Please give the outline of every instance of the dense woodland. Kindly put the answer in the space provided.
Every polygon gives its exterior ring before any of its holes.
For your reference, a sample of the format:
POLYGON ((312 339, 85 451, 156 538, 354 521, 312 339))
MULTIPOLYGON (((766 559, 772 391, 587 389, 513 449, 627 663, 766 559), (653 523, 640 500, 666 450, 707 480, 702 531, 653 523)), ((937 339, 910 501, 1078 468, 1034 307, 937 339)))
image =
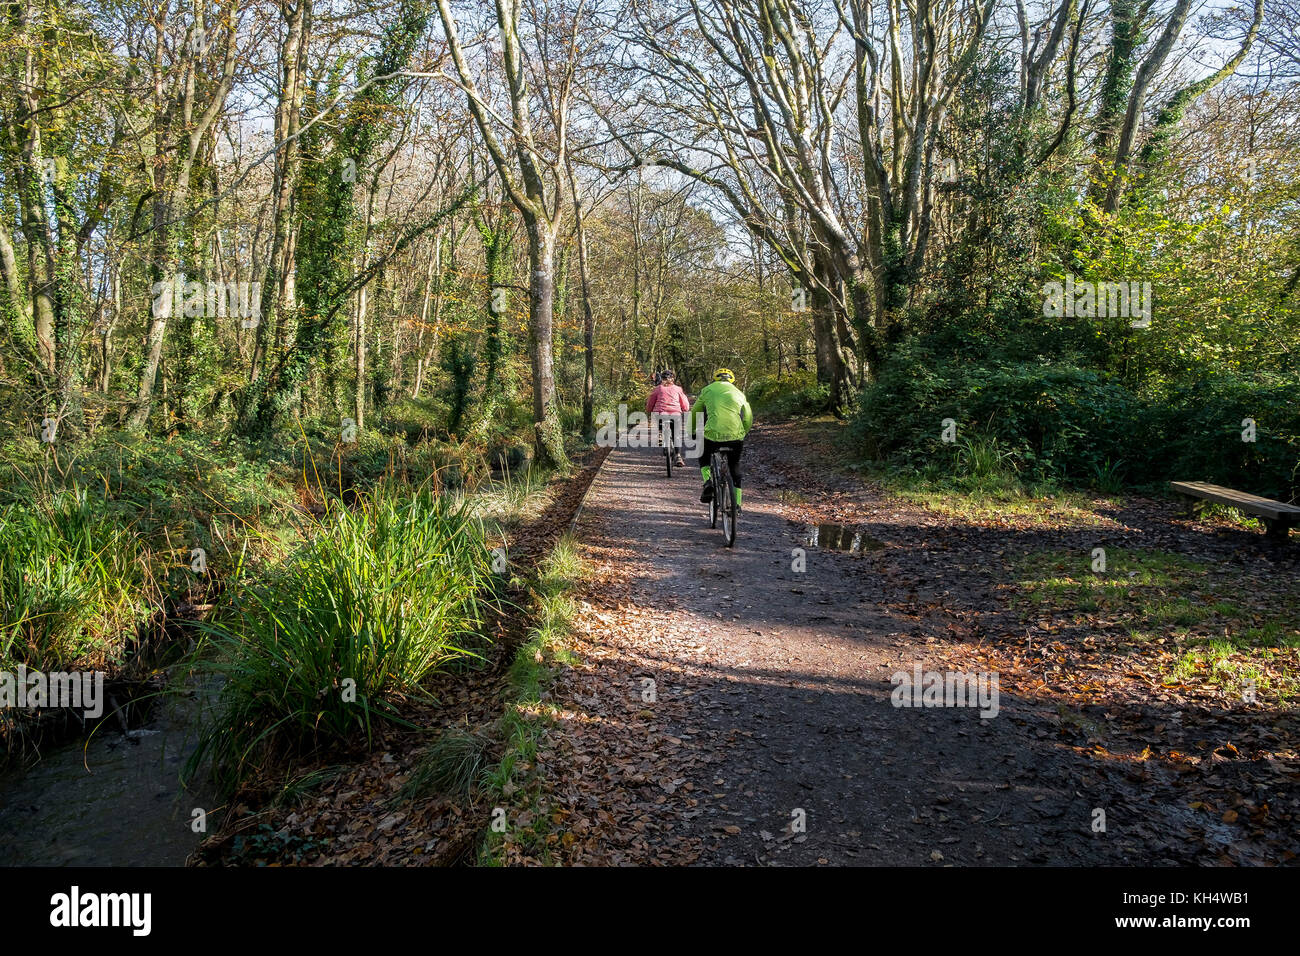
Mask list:
MULTIPOLYGON (((241 574, 252 559, 239 535, 254 525, 269 568, 297 534, 278 524, 290 510, 336 515, 330 499, 400 481, 471 490, 495 460, 561 470, 590 443, 596 413, 643 400, 653 370, 671 366, 692 393, 725 364, 764 416, 835 415, 858 459, 892 479, 936 481, 973 467, 1007 482, 1120 491, 1176 478, 1209 479, 1290 501, 1300 490, 1300 3, 1280 0, 1241 5, 1165 0, 400 0, 192 0, 185 2, 18 0, 0 18, 0 335, 0 587, 6 589, 0 663, 113 659, 122 627, 191 585, 190 551, 205 548, 215 573, 241 574)), ((403 492, 422 517, 382 493, 338 517, 438 537, 467 517, 428 490, 403 492)), ((297 589, 329 585, 315 554, 296 558, 297 589)), ((365 528, 341 528, 361 564, 376 560, 365 528)), ((227 633, 253 633, 257 609, 243 606, 227 633)), ((246 661, 247 703, 270 672, 246 661)), ((419 657, 412 683, 451 651, 419 657)), ((468 581, 488 573, 471 553, 468 581)))
MULTIPOLYGON (((1209 404, 1229 433, 1252 402, 1272 437, 1296 436, 1282 396, 1296 338, 1296 6, 1286 0, 1247 9, 1176 3, 638 3, 321 5, 300 4, 9 4, 4 21, 3 244, 5 429, 37 438, 45 420, 69 443, 110 430, 175 435, 203 428, 260 439, 295 422, 352 420, 363 435, 403 408, 443 437, 487 436, 502 407, 529 397, 538 450, 553 464, 564 460, 563 432, 591 427, 591 408, 637 394, 651 369, 672 364, 696 387, 713 364, 740 366, 747 384, 815 381, 817 401, 850 415, 867 389, 866 440, 884 450, 912 440, 884 420, 963 401, 967 375, 1009 375, 966 413, 976 429, 1024 433, 1002 419, 1015 388, 1041 391, 1052 405, 1085 405, 1096 422, 1036 422, 1041 431, 1133 432, 1135 407, 1209 404), (1118 316, 1043 317, 1043 283, 1068 275, 1090 282, 1152 283, 1151 326, 1136 331, 1118 316)), ((1041 456, 1066 435, 1042 435, 1016 451, 1041 456)))

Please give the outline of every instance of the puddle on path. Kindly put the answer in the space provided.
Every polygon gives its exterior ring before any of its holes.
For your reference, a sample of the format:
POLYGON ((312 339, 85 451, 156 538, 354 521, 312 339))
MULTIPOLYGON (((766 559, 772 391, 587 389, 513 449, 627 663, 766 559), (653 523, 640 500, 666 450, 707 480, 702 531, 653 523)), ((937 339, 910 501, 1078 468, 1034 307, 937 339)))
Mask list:
POLYGON ((804 527, 804 544, 809 547, 855 554, 884 549, 884 543, 865 534, 860 527, 830 523, 810 524, 804 527))

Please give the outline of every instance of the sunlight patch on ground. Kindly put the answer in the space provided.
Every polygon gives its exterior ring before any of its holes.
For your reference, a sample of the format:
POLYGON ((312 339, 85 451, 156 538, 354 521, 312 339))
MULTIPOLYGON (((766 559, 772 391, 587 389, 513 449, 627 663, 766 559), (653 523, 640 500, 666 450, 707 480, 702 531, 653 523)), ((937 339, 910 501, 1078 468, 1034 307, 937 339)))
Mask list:
POLYGON ((1259 690, 1284 704, 1300 692, 1300 675, 1295 666, 1296 650, 1300 648, 1300 583, 1271 579, 1266 586, 1242 579, 1239 567, 1227 574, 1211 564, 1182 555, 1158 551, 1107 549, 1105 571, 1092 571, 1093 557, 1087 552, 1048 551, 1027 555, 1019 563, 1016 575, 1018 593, 1012 603, 1026 616, 1049 616, 1094 631, 1101 629, 1123 630, 1129 640, 1140 643, 1172 639, 1178 648, 1173 657, 1161 664, 1161 676, 1169 683, 1206 683, 1226 688, 1253 681, 1259 690))

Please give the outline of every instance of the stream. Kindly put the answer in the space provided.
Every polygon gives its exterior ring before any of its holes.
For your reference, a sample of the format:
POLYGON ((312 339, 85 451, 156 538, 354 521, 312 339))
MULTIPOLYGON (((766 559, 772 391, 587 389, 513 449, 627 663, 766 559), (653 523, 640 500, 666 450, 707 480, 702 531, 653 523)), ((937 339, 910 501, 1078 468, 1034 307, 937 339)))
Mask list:
POLYGON ((215 831, 214 798, 204 786, 185 792, 179 781, 180 770, 197 742, 196 730, 201 704, 197 693, 163 695, 152 708, 153 713, 142 727, 124 731, 116 720, 102 721, 90 736, 48 748, 35 763, 14 765, 0 773, 0 866, 181 866, 206 834, 192 831, 192 812, 196 807, 208 810, 207 831, 215 831))

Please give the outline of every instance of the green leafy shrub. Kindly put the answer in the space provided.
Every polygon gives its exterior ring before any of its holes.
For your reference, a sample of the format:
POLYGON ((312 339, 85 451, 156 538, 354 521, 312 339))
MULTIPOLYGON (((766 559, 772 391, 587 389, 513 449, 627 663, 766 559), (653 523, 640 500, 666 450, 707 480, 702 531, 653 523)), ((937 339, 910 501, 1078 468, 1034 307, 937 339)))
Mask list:
POLYGON ((1226 374, 1208 376, 1147 394, 1134 393, 1114 376, 1064 363, 990 356, 974 361, 937 353, 916 340, 900 346, 861 397, 852 432, 865 457, 899 467, 944 472, 961 461, 939 439, 945 418, 957 424, 957 439, 995 440, 1011 466, 1037 481, 1062 481, 1115 494, 1124 483, 1151 484, 1175 480, 1209 480, 1287 501, 1300 493, 1297 470, 1300 454, 1300 382, 1264 372, 1250 378, 1226 374), (1255 442, 1243 441, 1244 419, 1255 421, 1255 442))
POLYGON ((746 394, 757 417, 768 418, 785 418, 793 416, 818 414, 828 410, 830 399, 830 386, 817 383, 814 371, 792 373, 782 378, 770 377, 760 378, 748 387, 746 394))
POLYGON ((409 444, 414 445, 423 440, 446 437, 450 409, 446 401, 439 397, 430 396, 418 398, 405 397, 395 401, 385 407, 379 419, 379 427, 384 431, 402 435, 409 444))
POLYGON ((1150 412, 1150 447, 1161 449, 1159 457, 1147 461, 1148 475, 1179 480, 1205 480, 1285 501, 1295 500, 1300 494, 1300 381, 1262 374, 1252 378, 1223 374, 1176 386, 1150 412), (1254 423, 1254 441, 1244 441, 1246 419, 1254 423))
POLYGON ((945 418, 954 420, 959 438, 984 436, 996 440, 1009 459, 1039 479, 1057 478, 1084 481, 1106 461, 1128 457, 1141 437, 1141 412, 1135 397, 1119 384, 1091 370, 1048 363, 972 362, 952 357, 942 360, 921 347, 903 346, 885 366, 877 380, 863 392, 853 425, 868 456, 883 461, 929 462, 943 453, 940 436, 945 418))
POLYGON ((195 431, 172 439, 116 432, 56 449, 57 460, 48 448, 23 439, 8 440, 0 453, 7 453, 0 469, 0 501, 23 505, 68 488, 85 495, 96 511, 139 536, 159 575, 188 564, 192 547, 208 549, 210 562, 220 567, 226 556, 213 540, 224 528, 257 526, 281 527, 295 500, 292 488, 295 466, 288 442, 265 448, 195 431))

